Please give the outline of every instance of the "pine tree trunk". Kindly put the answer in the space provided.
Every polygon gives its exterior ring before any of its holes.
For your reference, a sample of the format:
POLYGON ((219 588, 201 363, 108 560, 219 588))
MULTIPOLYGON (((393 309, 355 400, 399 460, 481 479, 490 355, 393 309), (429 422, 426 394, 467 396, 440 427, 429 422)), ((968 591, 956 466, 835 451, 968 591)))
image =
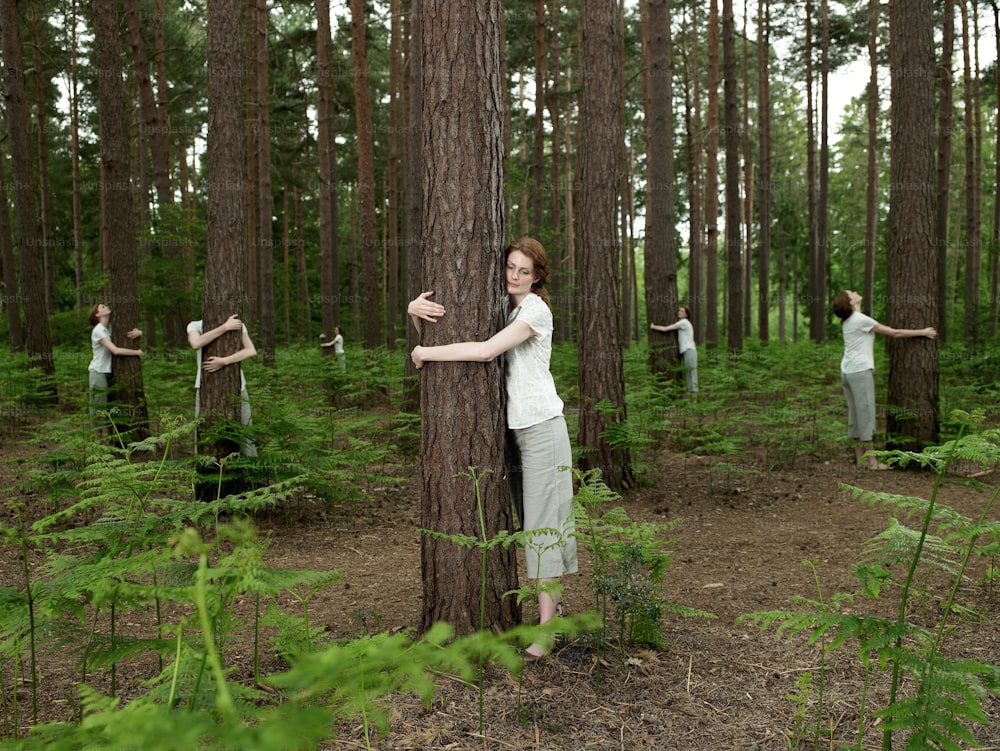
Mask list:
POLYGON ((389 152, 386 178, 387 182, 386 199, 386 223, 388 248, 386 298, 386 345, 391 350, 395 350, 400 331, 400 324, 404 313, 400 300, 399 176, 398 172, 401 95, 400 67, 401 47, 401 27, 400 0, 391 0, 390 59, 389 152))
POLYGON ((981 210, 978 190, 980 174, 979 165, 981 161, 976 135, 977 103, 974 92, 978 86, 974 81, 980 80, 974 74, 970 49, 971 45, 968 4, 963 0, 961 4, 963 48, 963 99, 964 111, 965 193, 966 197, 964 230, 966 239, 964 243, 965 276, 964 293, 964 339, 967 347, 974 348, 980 344, 980 288, 982 243, 981 238, 981 210))
POLYGON ((365 34, 365 0, 350 0, 351 18, 351 40, 358 155, 358 187, 362 293, 364 305, 364 344, 366 348, 376 348, 381 341, 378 286, 378 258, 379 250, 376 229, 374 153, 372 109, 370 92, 365 34))
POLYGON ((758 89, 759 175, 758 223, 759 229, 758 273, 758 334, 760 341, 767 342, 770 338, 770 310, 771 306, 770 285, 771 238, 771 116, 769 51, 770 47, 770 0, 759 0, 757 20, 758 36, 758 89))
POLYGON ((816 208, 816 274, 815 325, 817 341, 826 341, 826 325, 828 314, 827 272, 829 236, 829 110, 828 102, 829 76, 829 50, 830 40, 828 0, 821 0, 820 53, 820 137, 816 208))
POLYGON ((706 227, 706 239, 704 247, 705 296, 705 335, 706 345, 710 348, 717 347, 719 338, 718 321, 718 224, 719 216, 718 193, 718 166, 720 122, 719 117, 719 27, 718 0, 711 0, 708 24, 708 92, 706 169, 704 191, 704 219, 706 227))
POLYGON ((335 157, 334 107, 333 93, 334 73, 332 59, 332 48, 330 6, 328 0, 316 0, 317 30, 317 145, 319 169, 319 220, 321 325, 323 334, 332 338, 334 327, 340 323, 339 292, 339 266, 337 237, 338 219, 335 185, 336 166, 335 157))
POLYGON ((723 32, 724 99, 726 139, 725 176, 725 210, 727 273, 726 278, 727 332, 727 348, 730 353, 741 353, 743 348, 743 300, 742 217, 740 194, 740 155, 737 71, 735 40, 735 20, 733 10, 733 0, 723 0, 722 28, 723 32))
MULTIPOLYGON (((866 172, 865 270, 864 275, 863 310, 867 315, 871 316, 874 291, 875 252, 878 226, 879 175, 877 165, 877 148, 879 97, 878 92, 878 63, 877 42, 879 22, 879 0, 869 0, 869 33, 868 46, 870 71, 866 102, 867 136, 866 172)), ((940 258, 942 265, 946 260, 946 254, 942 246, 940 258)), ((947 201, 945 207, 945 233, 947 230, 947 201)), ((942 281, 945 277, 943 264, 940 270, 942 281)), ((940 289, 941 299, 944 299, 944 289, 940 289)))
POLYGON ((43 65, 42 54, 42 45, 38 31, 38 25, 43 16, 37 3, 33 1, 28 11, 28 17, 30 21, 33 76, 36 114, 35 133, 37 168, 37 193, 39 201, 39 214, 45 282, 45 292, 46 308, 49 314, 55 312, 54 296, 55 268, 62 263, 64 259, 54 257, 55 246, 51 241, 51 198, 49 184, 48 155, 48 136, 50 129, 46 112, 46 100, 45 91, 52 83, 43 78, 48 66, 43 65))
MULTIPOLYGON (((107 232, 105 240, 110 253, 111 305, 114 319, 113 340, 117 347, 132 348, 138 346, 128 340, 127 333, 139 324, 137 238, 131 182, 130 141, 118 35, 118 9, 116 0, 93 0, 95 63, 101 74, 97 81, 99 115, 100 155, 104 178, 102 185, 106 215, 102 222, 107 232)), ((141 440, 148 436, 148 416, 143 386, 141 357, 114 355, 113 360, 117 405, 125 411, 114 417, 118 431, 130 440, 141 440)))
MULTIPOLYGON (((423 154, 421 243, 423 250, 421 288, 435 291, 435 299, 446 306, 449 313, 436 324, 423 326, 424 344, 487 339, 503 322, 503 81, 501 75, 501 5, 499 0, 428 0, 414 4, 414 17, 419 16, 423 154)), ((429 363, 421 372, 422 448, 422 526, 436 533, 492 539, 513 523, 505 473, 505 427, 502 370, 494 363, 429 363), (481 474, 479 490, 485 529, 481 529, 474 485, 466 475, 471 469, 481 474)), ((496 546, 487 554, 486 581, 481 580, 481 551, 456 545, 452 540, 422 537, 423 629, 444 619, 463 634, 478 629, 505 628, 518 622, 518 609, 507 593, 517 587, 516 560, 513 549, 496 546), (480 619, 480 596, 485 600, 485 617, 480 619)))
POLYGON ((579 243, 578 288, 584 292, 585 303, 579 306, 577 341, 581 366, 578 379, 580 399, 579 444, 584 452, 580 462, 584 469, 599 468, 606 483, 616 489, 631 487, 634 481, 628 446, 609 444, 607 428, 626 419, 619 286, 617 267, 619 252, 617 221, 620 173, 624 170, 621 147, 624 140, 622 109, 623 72, 620 63, 623 42, 617 0, 584 0, 582 11, 582 78, 580 90, 579 243), (609 405, 613 413, 602 405, 609 405))
POLYGON ((10 218, 7 198, 8 188, 6 176, 5 155, 0 148, 0 196, 4 197, 0 205, 0 267, 5 298, 2 306, 5 310, 9 333, 9 345, 12 352, 22 351, 24 342, 20 313, 20 306, 16 303, 20 298, 14 247, 11 232, 10 218))
MULTIPOLYGON (((644 251, 646 317, 648 322, 664 325, 674 322, 679 304, 677 284, 677 253, 674 242, 676 218, 674 188, 673 127, 672 97, 673 93, 672 39, 670 30, 671 0, 648 0, 645 4, 647 8, 648 92, 645 121, 647 134, 646 231, 644 251)), ((655 374, 680 376, 676 334, 649 330, 649 368, 655 374)))
MULTIPOLYGON (((45 376, 53 376, 55 372, 45 291, 45 273, 42 256, 36 251, 42 242, 35 197, 36 175, 33 169, 28 139, 29 123, 25 92, 24 70, 16 0, 0 0, 0 40, 3 56, 5 114, 8 132, 14 185, 15 231, 21 298, 25 313, 26 346, 29 365, 45 376)), ((43 401, 56 400, 54 381, 41 380, 37 393, 43 401)))
POLYGON ((690 49, 685 56, 684 94, 685 98, 685 150, 688 165, 687 176, 689 227, 689 273, 688 298, 694 313, 693 327, 696 342, 705 340, 707 311, 704 280, 705 234, 703 174, 703 138, 700 91, 698 69, 692 62, 699 59, 699 34, 697 8, 696 3, 691 9, 692 15, 690 29, 686 35, 690 49))
MULTIPOLYGON (((244 248, 247 221, 245 193, 246 179, 246 146, 243 97, 246 91, 244 57, 243 3, 239 0, 212 0, 207 7, 207 52, 209 61, 227 61, 227 65, 209 65, 207 83, 209 122, 206 156, 207 203, 206 224, 207 232, 203 310, 202 319, 205 332, 219 325, 233 314, 242 314, 248 306, 245 270, 249 253, 244 248)), ((200 406, 204 422, 202 434, 208 433, 217 421, 239 421, 240 367, 224 367, 215 372, 202 374, 200 406)), ((233 354, 241 345, 240 331, 231 331, 203 347, 203 358, 233 354)), ((234 441, 221 441, 205 448, 205 452, 221 458, 240 449, 234 441)))
MULTIPOLYGON (((899 328, 920 328, 938 321, 937 253, 934 244, 934 130, 933 9, 931 0, 897 0, 890 6, 891 148, 887 295, 887 313, 890 325, 899 328)), ((889 339, 888 403, 902 410, 891 409, 886 425, 893 447, 919 450, 938 439, 938 361, 935 341, 924 338, 889 339)))
POLYGON ((275 324, 273 226, 274 202, 272 192, 271 165, 269 77, 268 70, 268 25, 269 13, 267 0, 256 0, 256 93, 258 113, 256 147, 258 152, 257 161, 257 236, 259 283, 259 326, 257 346, 263 365, 273 366, 275 355, 275 324))

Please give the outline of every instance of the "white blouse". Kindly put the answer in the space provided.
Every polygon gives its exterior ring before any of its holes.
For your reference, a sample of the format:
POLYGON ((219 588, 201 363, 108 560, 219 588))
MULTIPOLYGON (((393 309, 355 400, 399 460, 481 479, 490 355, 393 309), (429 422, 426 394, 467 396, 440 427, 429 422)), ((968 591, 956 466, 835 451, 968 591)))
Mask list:
POLYGON ((513 429, 530 427, 563 414, 563 403, 557 394, 549 366, 552 346, 553 320, 549 306, 536 294, 531 293, 508 315, 507 325, 517 319, 526 323, 532 328, 533 335, 506 353, 507 424, 513 429))

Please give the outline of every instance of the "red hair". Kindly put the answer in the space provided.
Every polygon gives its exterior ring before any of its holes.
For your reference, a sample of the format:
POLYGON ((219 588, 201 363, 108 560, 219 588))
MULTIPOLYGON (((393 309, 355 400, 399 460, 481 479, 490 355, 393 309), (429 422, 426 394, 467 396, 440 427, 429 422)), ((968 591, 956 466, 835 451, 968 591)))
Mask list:
POLYGON ((518 251, 530 258, 533 264, 533 270, 536 280, 532 285, 531 289, 536 294, 551 308, 551 302, 545 284, 548 278, 550 270, 546 252, 540 242, 533 238, 525 236, 513 242, 506 250, 505 259, 512 251, 518 251))

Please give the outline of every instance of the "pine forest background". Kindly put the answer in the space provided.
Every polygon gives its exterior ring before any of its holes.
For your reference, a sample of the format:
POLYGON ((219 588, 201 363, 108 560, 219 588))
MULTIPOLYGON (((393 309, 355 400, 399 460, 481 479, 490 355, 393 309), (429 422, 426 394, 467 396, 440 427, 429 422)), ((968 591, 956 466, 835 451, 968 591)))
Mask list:
MULTIPOLYGON (((4 112, 0 124, 0 257, 3 274, 0 328, 12 348, 51 375, 53 347, 75 348, 85 369, 88 306, 109 298, 120 330, 138 324, 147 353, 186 347, 185 323, 202 315, 207 227, 206 135, 212 112, 206 93, 209 66, 242 66, 246 182, 238 187, 247 211, 241 256, 227 259, 244 270, 240 311, 267 363, 279 345, 312 344, 339 323, 351 347, 401 347, 406 302, 421 289, 418 215, 420 140, 413 93, 417 74, 412 40, 416 0, 339 4, 247 0, 241 4, 241 60, 208 60, 205 2, 3 0, 4 112), (121 79, 126 107, 125 175, 111 179, 104 147, 100 85, 105 78, 121 79), (116 262, 107 236, 124 204, 134 223, 135 290, 110 287, 116 262), (98 63, 95 35, 103 14, 118 37, 111 65, 98 63), (135 301, 137 321, 122 320, 122 302, 135 301), (113 200, 123 186, 130 204, 113 200)), ((624 53, 618 61, 624 138, 620 145, 616 292, 624 343, 644 337, 648 319, 672 317, 678 302, 692 304, 697 342, 739 351, 744 338, 823 341, 832 336, 830 302, 840 288, 858 289, 877 318, 891 308, 888 280, 891 132, 889 6, 875 2, 677 2, 606 3, 620 18, 624 53), (831 83, 845 67, 866 72, 844 113, 830 111, 831 83)), ((933 304, 900 287, 893 293, 917 310, 934 310, 943 339, 976 348, 997 338, 998 249, 996 3, 944 0, 933 4, 933 185, 932 248, 938 272, 933 304)), ((590 294, 576 285, 579 246, 576 209, 588 187, 579 177, 582 24, 578 2, 508 0, 503 11, 505 234, 538 236, 552 257, 558 338, 572 342, 578 309, 590 294)))

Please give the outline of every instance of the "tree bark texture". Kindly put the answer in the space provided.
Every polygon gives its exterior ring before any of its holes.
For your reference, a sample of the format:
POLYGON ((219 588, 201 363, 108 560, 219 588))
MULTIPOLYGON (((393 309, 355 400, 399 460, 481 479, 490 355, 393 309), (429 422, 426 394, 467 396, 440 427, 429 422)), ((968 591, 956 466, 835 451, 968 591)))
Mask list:
MULTIPOLYGON (((138 325, 140 313, 138 294, 138 248, 131 177, 130 143, 118 32, 119 26, 119 10, 117 0, 93 0, 92 6, 100 124, 100 155, 102 167, 105 215, 101 225, 106 231, 105 241, 110 253, 110 299, 104 301, 112 308, 114 319, 112 337, 116 346, 130 348, 138 345, 129 342, 127 332, 138 325)), ((141 358, 133 356, 113 356, 117 406, 125 411, 114 417, 118 430, 132 440, 141 440, 148 435, 148 415, 143 386, 141 358)))
POLYGON ((579 260, 577 277, 580 303, 578 309, 579 392, 580 396, 579 443, 584 452, 580 462, 584 469, 599 468, 606 483, 613 488, 629 488, 634 480, 628 447, 609 440, 608 429, 626 420, 618 266, 617 204, 620 175, 624 168, 621 146, 623 142, 621 48, 623 44, 618 4, 613 0, 585 0, 582 11, 582 79, 580 91, 579 260))
MULTIPOLYGON (((891 138, 889 232, 888 244, 887 313, 889 325, 899 328, 921 328, 937 323, 939 307, 934 217, 935 177, 933 7, 931 0, 895 0, 890 9, 891 138)), ((938 367, 936 342, 925 338, 889 339, 888 417, 887 429, 892 446, 918 449, 938 439, 938 367)))
POLYGON ((259 304, 259 341, 257 345, 262 361, 265 365, 273 366, 275 355, 275 322, 273 224, 274 206, 271 175, 271 132, 268 59, 268 26, 269 12, 267 0, 256 0, 256 27, 254 31, 257 41, 256 47, 255 76, 257 106, 256 136, 255 141, 257 152, 256 166, 258 190, 256 211, 257 225, 257 253, 259 276, 258 300, 259 304))
POLYGON ((726 276, 727 350, 732 353, 741 353, 743 348, 743 296, 742 213, 740 194, 740 139, 735 20, 733 10, 733 0, 723 0, 723 13, 722 17, 723 43, 725 146, 725 212, 727 272, 726 276))
MULTIPOLYGON (((16 0, 0 0, 0 42, 3 52, 5 113, 10 145, 12 176, 14 182, 15 244, 17 251, 21 301, 25 313, 26 347, 29 364, 46 376, 53 376, 55 372, 46 300, 42 240, 34 188, 36 183, 28 140, 29 127, 18 11, 16 0)), ((41 383, 38 392, 44 400, 56 398, 54 383, 41 383)))
POLYGON ((337 245, 338 216, 335 189, 334 103, 333 99, 335 72, 332 61, 332 44, 329 0, 316 0, 317 26, 317 143, 319 174, 318 184, 319 204, 320 287, 322 333, 332 338, 334 326, 339 325, 339 283, 337 245))
MULTIPOLYGON (((413 4, 419 52, 422 150, 421 289, 432 290, 448 312, 437 324, 423 323, 423 343, 429 345, 488 338, 503 325, 503 83, 500 58, 502 13, 500 0, 424 0, 413 4)), ((513 526, 505 462, 505 402, 500 361, 489 363, 430 363, 421 370, 423 526, 433 532, 491 538, 513 526), (481 525, 474 483, 463 475, 471 470, 481 474, 479 492, 485 529, 481 525)), ((444 619, 461 632, 514 625, 519 617, 515 602, 503 594, 517 587, 516 558, 513 548, 496 547, 488 553, 486 581, 481 574, 481 550, 461 547, 452 541, 427 536, 422 539, 423 628, 444 619), (480 622, 480 598, 485 587, 485 618, 480 622)))
POLYGON ((375 177, 372 110, 368 71, 365 26, 364 0, 351 0, 351 39, 357 137, 359 219, 360 226, 361 279, 364 308, 364 343, 366 348, 376 348, 381 342, 378 281, 378 260, 380 252, 376 230, 375 193, 375 177))
MULTIPOLYGON (((674 182, 671 35, 670 24, 671 0, 648 0, 648 92, 646 120, 647 134, 647 212, 644 254, 645 275, 644 280, 647 321, 660 324, 668 324, 674 322, 679 304, 677 285, 677 254, 674 241, 676 220, 674 182)), ((649 362, 652 373, 681 373, 677 368, 679 360, 676 334, 649 330, 649 362)))
MULTIPOLYGON (((209 125, 206 156, 207 204, 207 246, 202 320, 205 331, 215 328, 233 314, 244 315, 248 303, 245 293, 247 255, 244 248, 247 210, 245 199, 246 167, 244 114, 245 66, 243 46, 243 6, 240 0, 213 0, 208 6, 208 91, 209 125)), ((206 433, 217 421, 239 421, 240 367, 230 366, 202 376, 200 398, 206 433)), ((217 338, 203 349, 203 358, 230 355, 241 347, 240 331, 232 331, 217 338)), ((236 442, 224 441, 205 449, 219 457, 238 450, 236 442)))

